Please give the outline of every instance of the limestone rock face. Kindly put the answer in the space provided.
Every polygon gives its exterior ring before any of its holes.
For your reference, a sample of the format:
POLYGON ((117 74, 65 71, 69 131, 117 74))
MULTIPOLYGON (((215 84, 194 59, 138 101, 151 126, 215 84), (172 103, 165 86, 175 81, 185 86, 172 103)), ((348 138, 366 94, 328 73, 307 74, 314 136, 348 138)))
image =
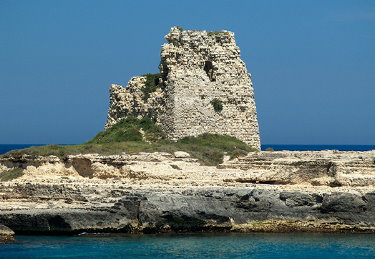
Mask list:
POLYGON ((106 127, 110 127, 125 116, 132 116, 141 117, 147 115, 155 118, 157 122, 163 129, 169 139, 175 140, 187 136, 195 136, 205 133, 213 133, 234 136, 252 146, 260 149, 260 141, 255 102, 251 80, 244 63, 241 59, 239 47, 236 45, 233 32, 225 31, 214 32, 182 30, 174 26, 165 38, 169 42, 162 46, 160 67, 160 78, 156 81, 157 87, 146 99, 143 91, 146 81, 146 76, 132 78, 125 89, 117 85, 112 85, 110 91, 110 105, 106 127))
POLYGON ((24 176, 8 181, 0 182, 0 223, 9 227, 17 233, 49 233, 114 232, 126 233, 133 232, 151 233, 155 232, 210 231, 245 231, 278 232, 282 231, 365 232, 375 233, 375 150, 364 152, 313 151, 294 151, 256 152, 225 162, 217 167, 200 165, 197 160, 179 152, 173 154, 161 152, 104 156, 96 154, 72 155, 62 159, 55 157, 17 157, 0 158, 0 165, 7 168, 25 168, 24 176))

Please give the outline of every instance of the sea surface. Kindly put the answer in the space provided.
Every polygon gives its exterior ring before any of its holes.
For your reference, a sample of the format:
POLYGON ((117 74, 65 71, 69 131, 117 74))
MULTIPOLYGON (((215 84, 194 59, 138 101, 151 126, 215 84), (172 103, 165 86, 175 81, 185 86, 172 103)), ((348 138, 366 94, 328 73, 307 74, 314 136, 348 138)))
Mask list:
POLYGON ((350 151, 362 151, 375 150, 375 145, 302 145, 280 144, 263 144, 265 145, 261 145, 261 150, 265 150, 268 148, 272 148, 276 151, 288 150, 291 151, 312 151, 329 150, 350 151))
POLYGON ((57 236, 16 236, 18 242, 0 245, 0 258, 132 258, 323 258, 375 258, 375 234, 326 234, 304 233, 254 233, 250 234, 238 233, 228 233, 224 234, 175 234, 145 235, 114 237, 87 237, 79 236, 75 237, 57 236))
POLYGON ((0 144, 0 155, 8 152, 12 150, 21 149, 27 148, 33 146, 41 146, 45 144, 0 144))
MULTIPOLYGON (((286 150, 295 151, 303 151, 312 150, 316 151, 323 150, 329 150, 352 151, 362 151, 375 150, 375 145, 301 145, 281 144, 265 144, 261 146, 262 151, 268 148, 272 148, 276 151, 286 150)), ((0 155, 15 149, 21 149, 33 146, 41 146, 46 144, 0 144, 0 155)))

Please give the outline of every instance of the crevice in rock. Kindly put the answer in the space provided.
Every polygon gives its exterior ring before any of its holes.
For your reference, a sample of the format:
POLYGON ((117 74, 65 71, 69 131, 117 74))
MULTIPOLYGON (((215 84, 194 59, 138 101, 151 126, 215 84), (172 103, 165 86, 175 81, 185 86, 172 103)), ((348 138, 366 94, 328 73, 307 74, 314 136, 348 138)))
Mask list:
POLYGON ((290 183, 285 181, 279 180, 271 180, 253 179, 242 178, 238 178, 236 179, 224 179, 224 182, 233 182, 246 183, 263 184, 280 185, 286 185, 290 183))
POLYGON ((212 61, 205 61, 204 68, 203 68, 205 71, 211 82, 217 81, 216 80, 216 78, 214 74, 214 67, 212 61))
POLYGON ((87 177, 92 178, 94 174, 94 171, 91 166, 91 162, 89 159, 85 158, 73 158, 72 161, 72 165, 74 168, 78 173, 80 175, 84 177, 87 177))

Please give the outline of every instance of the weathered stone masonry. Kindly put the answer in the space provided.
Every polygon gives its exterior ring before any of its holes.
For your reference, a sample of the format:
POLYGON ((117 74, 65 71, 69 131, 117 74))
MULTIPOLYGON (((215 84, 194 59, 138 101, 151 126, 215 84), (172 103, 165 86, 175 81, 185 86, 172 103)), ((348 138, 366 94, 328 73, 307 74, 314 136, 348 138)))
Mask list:
POLYGON ((187 136, 195 136, 205 133, 214 133, 234 136, 255 147, 260 149, 260 142, 256 108, 251 80, 244 63, 240 58, 240 51, 235 41, 233 32, 226 31, 214 32, 182 30, 174 26, 165 37, 168 42, 162 46, 160 68, 160 78, 157 83, 159 87, 146 99, 142 90, 145 86, 146 76, 133 77, 125 88, 118 85, 112 85, 110 89, 110 104, 106 128, 110 127, 125 116, 134 116, 141 117, 146 115, 154 117, 170 139, 175 140, 187 136), (222 104, 222 109, 214 109, 213 101, 222 104))

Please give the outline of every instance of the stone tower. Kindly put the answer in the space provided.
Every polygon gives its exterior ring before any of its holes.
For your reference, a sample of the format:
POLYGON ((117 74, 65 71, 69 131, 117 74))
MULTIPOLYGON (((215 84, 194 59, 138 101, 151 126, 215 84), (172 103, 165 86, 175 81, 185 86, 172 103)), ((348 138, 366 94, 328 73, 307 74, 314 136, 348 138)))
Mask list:
POLYGON ((121 119, 127 116, 143 117, 147 115, 153 117, 163 129, 169 139, 174 140, 187 136, 195 136, 205 133, 213 133, 234 136, 252 146, 260 149, 260 142, 256 108, 251 80, 244 63, 240 58, 240 51, 235 42, 234 33, 228 31, 210 32, 189 30, 185 31, 178 27, 173 27, 165 37, 168 42, 162 46, 160 67, 160 75, 151 79, 155 85, 151 91, 145 91, 146 85, 150 84, 150 76, 133 77, 125 88, 118 85, 112 85, 110 89, 110 104, 106 128, 110 127, 121 119))

